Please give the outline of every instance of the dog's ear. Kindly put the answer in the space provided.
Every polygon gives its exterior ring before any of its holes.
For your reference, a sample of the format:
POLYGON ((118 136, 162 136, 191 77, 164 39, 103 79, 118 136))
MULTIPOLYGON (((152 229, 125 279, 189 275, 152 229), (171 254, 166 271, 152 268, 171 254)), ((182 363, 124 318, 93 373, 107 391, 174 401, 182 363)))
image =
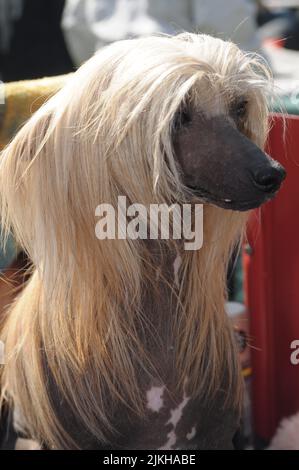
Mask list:
MULTIPOLYGON (((13 182, 24 183, 25 181, 22 177, 30 168, 35 158, 42 150, 50 134, 51 130, 50 125, 52 113, 46 109, 40 108, 21 128, 9 144, 4 149, 1 154, 0 167, 1 173, 0 177, 7 176, 13 177, 13 182)), ((3 188, 1 184, 1 191, 5 189, 5 179, 3 188)))
POLYGON ((0 202, 2 229, 7 235, 11 229, 17 241, 35 264, 51 265, 52 259, 60 259, 60 265, 65 266, 72 261, 72 255, 78 257, 78 245, 91 246, 96 240, 94 233, 95 219, 95 208, 99 202, 99 181, 100 167, 99 150, 92 140, 82 134, 78 135, 79 110, 72 108, 72 99, 62 99, 65 95, 55 95, 33 115, 31 119, 23 126, 8 146, 4 149, 0 163, 0 202))
POLYGON ((42 188, 39 180, 44 158, 49 149, 50 136, 53 130, 51 127, 51 113, 46 106, 35 113, 18 132, 11 142, 4 149, 1 154, 0 161, 0 190, 2 234, 6 235, 12 230, 18 242, 28 251, 30 242, 35 235, 35 229, 38 218, 41 221, 40 217, 42 188))

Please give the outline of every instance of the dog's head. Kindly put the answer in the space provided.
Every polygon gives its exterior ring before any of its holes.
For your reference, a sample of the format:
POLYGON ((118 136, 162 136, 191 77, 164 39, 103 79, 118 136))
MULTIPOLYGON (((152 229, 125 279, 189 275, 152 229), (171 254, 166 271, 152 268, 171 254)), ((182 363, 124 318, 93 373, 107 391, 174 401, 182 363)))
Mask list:
MULTIPOLYGON (((182 34, 172 38, 162 37, 148 38, 122 43, 123 53, 120 58, 117 45, 113 71, 109 85, 105 91, 107 100, 102 108, 98 108, 99 114, 114 111, 114 121, 107 115, 111 127, 108 131, 107 137, 110 142, 114 142, 114 150, 123 143, 126 150, 131 147, 130 158, 118 159, 114 174, 132 175, 127 166, 133 167, 136 174, 134 185, 144 181, 143 175, 137 176, 138 169, 148 165, 149 179, 153 184, 153 198, 160 193, 160 199, 167 199, 171 191, 176 200, 179 192, 193 196, 203 201, 223 208, 243 211, 258 207, 276 194, 285 176, 284 168, 264 152, 269 123, 268 110, 268 100, 273 90, 271 74, 262 58, 256 55, 243 53, 235 44, 204 35, 182 34)), ((149 194, 152 189, 145 186, 143 194, 149 194)), ((135 187, 134 196, 141 194, 135 187)), ((129 187, 127 182, 124 191, 129 187)))
POLYGON ((283 168, 263 152, 268 130, 267 94, 271 84, 271 75, 260 58, 242 53, 235 44, 204 35, 183 34, 175 37, 151 37, 117 42, 101 50, 77 71, 62 89, 33 115, 2 154, 0 172, 3 224, 9 219, 22 243, 30 253, 32 259, 41 257, 35 250, 50 258, 50 245, 45 246, 44 240, 50 239, 56 257, 58 249, 67 254, 72 239, 76 254, 79 240, 89 238, 91 247, 94 242, 94 209, 101 203, 110 203, 116 206, 117 195, 126 195, 130 203, 184 202, 192 197, 216 206, 208 209, 218 214, 221 209, 247 210, 258 206, 275 195, 285 175, 283 168), (66 238, 68 242, 67 250, 64 242, 66 238))
MULTIPOLYGON (((173 127, 173 141, 175 156, 180 166, 183 182, 197 196, 204 201, 223 208, 243 211, 257 207, 275 196, 285 177, 285 169, 263 151, 267 129, 267 98, 270 92, 271 78, 267 69, 260 58, 244 54, 234 45, 210 37, 206 43, 211 45, 208 51, 206 47, 201 57, 204 74, 199 85, 189 92, 175 115, 173 127)), ((189 36, 194 46, 199 37, 189 36)))

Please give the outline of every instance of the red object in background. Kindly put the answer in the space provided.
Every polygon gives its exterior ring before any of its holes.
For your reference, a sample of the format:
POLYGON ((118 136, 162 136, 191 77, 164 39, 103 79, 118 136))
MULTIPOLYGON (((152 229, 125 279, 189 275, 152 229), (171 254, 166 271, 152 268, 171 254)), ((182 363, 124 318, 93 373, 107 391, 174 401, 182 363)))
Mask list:
POLYGON ((277 48, 282 48, 284 47, 286 42, 285 38, 278 38, 272 37, 274 38, 268 38, 263 41, 263 45, 267 46, 271 46, 277 48))
POLYGON ((245 294, 251 325, 250 329, 252 350, 253 382, 252 392, 254 432, 257 437, 267 441, 271 439, 281 419, 299 411, 299 365, 291 365, 290 357, 293 350, 289 347, 292 341, 299 338, 299 117, 287 115, 285 141, 284 137, 282 116, 274 115, 274 125, 270 133, 268 148, 267 152, 287 169, 287 177, 280 192, 274 200, 266 204, 258 211, 254 212, 248 233, 248 238, 251 249, 244 256, 245 280, 245 294))

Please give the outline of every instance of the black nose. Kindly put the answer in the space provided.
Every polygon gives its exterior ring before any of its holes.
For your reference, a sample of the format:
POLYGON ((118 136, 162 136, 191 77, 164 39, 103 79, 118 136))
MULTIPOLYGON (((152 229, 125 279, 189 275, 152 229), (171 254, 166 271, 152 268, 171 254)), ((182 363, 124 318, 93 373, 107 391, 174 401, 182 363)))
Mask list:
POLYGON ((267 166, 266 168, 261 168, 256 171, 253 176, 253 181, 256 187, 262 191, 271 193, 279 189, 282 182, 286 176, 286 172, 284 168, 279 164, 275 164, 277 165, 271 167, 267 166))

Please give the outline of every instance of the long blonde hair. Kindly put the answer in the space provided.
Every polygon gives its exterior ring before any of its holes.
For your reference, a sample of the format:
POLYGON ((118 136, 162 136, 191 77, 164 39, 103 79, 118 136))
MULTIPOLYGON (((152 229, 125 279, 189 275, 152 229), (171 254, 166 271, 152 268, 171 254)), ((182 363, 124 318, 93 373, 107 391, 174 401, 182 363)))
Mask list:
MULTIPOLYGON (((151 373, 151 360, 147 355, 139 335, 140 328, 149 328, 142 310, 142 287, 149 276, 148 265, 152 257, 139 240, 97 240, 94 231, 96 206, 102 202, 116 205, 118 194, 126 195, 128 200, 145 204, 183 202, 186 196, 176 165, 172 143, 172 124, 174 115, 187 96, 203 107, 209 107, 205 89, 207 83, 210 95, 228 101, 233 94, 246 94, 251 102, 244 132, 262 148, 267 134, 267 106, 265 92, 270 81, 268 69, 258 57, 242 53, 234 44, 207 36, 186 33, 175 37, 151 37, 118 42, 101 50, 81 67, 60 91, 36 112, 2 153, 0 166, 1 214, 4 234, 12 230, 17 241, 32 261, 33 271, 31 278, 8 312, 1 337, 5 344, 6 360, 1 379, 2 399, 9 399, 24 415, 27 429, 35 439, 53 448, 72 448, 80 446, 66 430, 55 410, 49 392, 47 370, 52 374, 56 387, 90 433, 101 442, 106 442, 111 426, 106 397, 113 403, 121 402, 142 416, 144 405, 138 384, 137 369, 142 366, 144 373, 151 373)), ((185 252, 182 261, 178 296, 179 314, 173 316, 177 371, 180 387, 187 376, 192 396, 213 396, 221 385, 223 371, 228 370, 228 405, 238 407, 241 387, 238 362, 230 323, 224 311, 227 263, 234 247, 241 241, 247 215, 206 205, 204 209, 204 245, 200 251, 185 252)))

